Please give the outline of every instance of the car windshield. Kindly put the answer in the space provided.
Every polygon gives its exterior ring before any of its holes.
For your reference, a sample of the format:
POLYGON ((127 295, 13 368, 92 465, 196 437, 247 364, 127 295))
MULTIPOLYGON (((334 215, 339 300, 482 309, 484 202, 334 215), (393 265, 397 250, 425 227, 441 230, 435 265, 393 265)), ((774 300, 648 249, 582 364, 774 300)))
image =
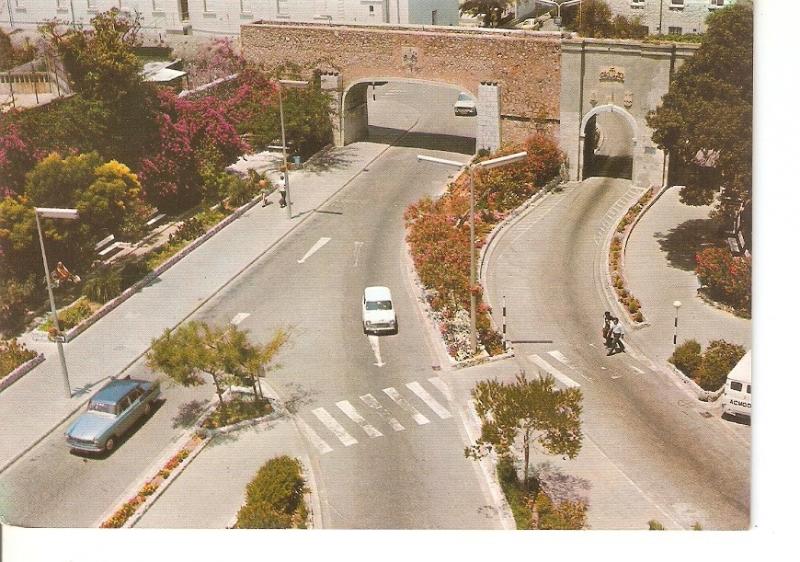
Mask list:
POLYGON ((88 411, 92 411, 110 414, 115 414, 115 404, 111 403, 96 401, 90 401, 88 407, 88 411))
POLYGON ((462 93, 458 95, 458 101, 471 101, 471 99, 469 95, 462 93))
POLYGON ((392 310, 392 302, 388 300, 382 301, 366 301, 366 310, 392 310))

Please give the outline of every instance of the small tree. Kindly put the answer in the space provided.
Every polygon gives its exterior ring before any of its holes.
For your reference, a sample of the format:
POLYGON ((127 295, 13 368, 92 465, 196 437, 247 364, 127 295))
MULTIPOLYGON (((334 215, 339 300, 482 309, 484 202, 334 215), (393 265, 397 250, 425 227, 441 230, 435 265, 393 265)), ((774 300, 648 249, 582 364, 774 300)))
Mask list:
POLYGON ((582 409, 582 392, 577 388, 557 389, 551 375, 529 381, 521 372, 513 383, 505 383, 494 380, 479 381, 472 392, 477 413, 482 423, 481 436, 475 444, 465 449, 465 456, 477 459, 486 455, 494 448, 500 456, 514 456, 514 444, 521 438, 524 473, 523 481, 525 488, 529 489, 529 473, 530 447, 538 444, 548 453, 564 455, 572 459, 580 452, 582 441, 580 417, 582 409))
POLYGON ((200 372, 211 376, 223 412, 225 407, 223 395, 226 388, 235 382, 246 380, 253 386, 256 397, 261 396, 256 384, 256 377, 262 369, 270 364, 288 339, 288 333, 284 330, 278 330, 272 340, 263 346, 250 342, 246 333, 233 326, 213 327, 201 321, 192 321, 172 331, 166 329, 160 338, 154 339, 147 360, 147 367, 162 372, 182 386, 195 386, 204 384, 200 372))
POLYGON ((511 17, 505 17, 507 11, 514 2, 511 0, 464 0, 459 9, 462 14, 467 14, 481 18, 482 26, 489 27, 496 27, 511 17))

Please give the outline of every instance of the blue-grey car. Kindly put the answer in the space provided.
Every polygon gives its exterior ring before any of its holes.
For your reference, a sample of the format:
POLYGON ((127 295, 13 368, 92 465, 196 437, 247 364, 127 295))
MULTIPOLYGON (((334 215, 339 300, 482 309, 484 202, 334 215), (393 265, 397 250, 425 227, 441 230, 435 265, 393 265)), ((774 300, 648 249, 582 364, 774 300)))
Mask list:
POLYGON ((142 417, 146 417, 152 412, 155 401, 160 397, 160 386, 158 382, 126 378, 111 381, 93 395, 88 404, 87 410, 66 430, 67 442, 71 449, 89 452, 110 452, 115 448, 121 436, 142 417))

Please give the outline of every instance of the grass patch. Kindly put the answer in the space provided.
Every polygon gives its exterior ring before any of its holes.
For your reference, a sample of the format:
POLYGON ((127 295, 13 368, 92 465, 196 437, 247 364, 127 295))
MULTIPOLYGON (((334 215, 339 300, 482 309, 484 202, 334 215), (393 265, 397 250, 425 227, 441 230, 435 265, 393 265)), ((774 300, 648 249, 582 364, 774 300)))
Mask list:
MULTIPOLYGON (((92 315, 101 305, 95 304, 84 296, 69 307, 58 312, 59 325, 62 331, 66 331, 76 326, 81 322, 92 315)), ((52 314, 49 314, 45 322, 39 326, 38 330, 48 332, 54 327, 52 321, 52 314)))
POLYGON ((219 404, 212 414, 203 422, 202 427, 208 429, 214 429, 265 416, 273 413, 273 408, 268 400, 233 399, 224 403, 224 408, 219 404))

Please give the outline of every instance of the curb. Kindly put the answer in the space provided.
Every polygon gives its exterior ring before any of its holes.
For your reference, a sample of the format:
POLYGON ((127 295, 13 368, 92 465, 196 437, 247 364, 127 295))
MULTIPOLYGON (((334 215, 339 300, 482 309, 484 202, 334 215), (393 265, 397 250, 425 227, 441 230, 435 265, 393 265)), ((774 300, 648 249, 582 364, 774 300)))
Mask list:
POLYGON ((0 380, 0 392, 11 386, 15 382, 21 378, 45 360, 45 356, 43 353, 39 353, 38 355, 19 366, 10 373, 1 379, 0 380))
POLYGON ((702 388, 687 375, 674 365, 668 362, 668 364, 674 374, 678 376, 683 383, 687 385, 691 391, 695 393, 699 401, 709 403, 714 402, 720 398, 724 391, 725 385, 715 391, 709 391, 702 388))

